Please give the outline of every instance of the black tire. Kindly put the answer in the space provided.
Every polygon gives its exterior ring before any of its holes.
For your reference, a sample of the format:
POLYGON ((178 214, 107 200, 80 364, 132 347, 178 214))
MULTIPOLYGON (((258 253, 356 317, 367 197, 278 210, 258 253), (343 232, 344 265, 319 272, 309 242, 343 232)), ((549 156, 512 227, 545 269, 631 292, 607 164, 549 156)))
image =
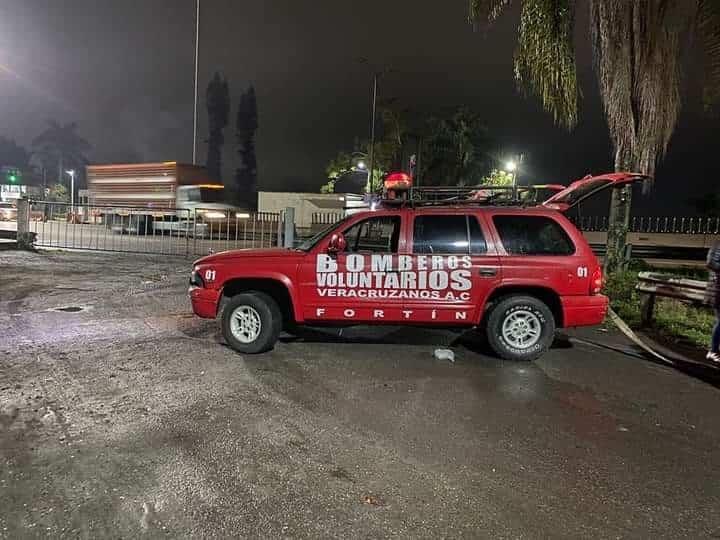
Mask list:
POLYGON ((531 361, 537 359, 545 353, 553 342, 555 331, 555 322, 553 314, 546 304, 537 298, 531 296, 517 295, 503 298, 492 308, 487 318, 486 333, 489 344, 493 351, 502 358, 508 360, 531 361), (516 343, 510 342, 503 334, 503 324, 515 313, 522 315, 525 323, 534 322, 539 325, 539 337, 527 347, 518 347, 516 343))
POLYGON ((249 291, 237 295, 231 298, 224 307, 221 320, 221 327, 223 336, 227 343, 236 351, 247 354, 258 354, 272 349, 276 343, 282 327, 282 314, 275 300, 267 294, 257 291, 249 291), (237 338, 232 332, 232 320, 234 312, 244 306, 250 308, 259 315, 260 323, 260 331, 255 339, 247 342, 237 338))

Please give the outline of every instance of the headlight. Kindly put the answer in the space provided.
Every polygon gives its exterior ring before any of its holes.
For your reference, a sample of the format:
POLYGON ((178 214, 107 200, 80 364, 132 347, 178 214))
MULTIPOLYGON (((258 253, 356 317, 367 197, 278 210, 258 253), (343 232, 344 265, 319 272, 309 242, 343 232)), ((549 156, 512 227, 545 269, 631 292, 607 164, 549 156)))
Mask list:
POLYGON ((222 219, 226 218, 226 217, 225 213, 216 211, 208 211, 203 213, 203 216, 208 219, 222 219))
POLYGON ((200 288, 204 287, 204 283, 202 278, 200 274, 197 270, 193 270, 191 273, 190 280, 190 285, 196 287, 200 287, 200 288))

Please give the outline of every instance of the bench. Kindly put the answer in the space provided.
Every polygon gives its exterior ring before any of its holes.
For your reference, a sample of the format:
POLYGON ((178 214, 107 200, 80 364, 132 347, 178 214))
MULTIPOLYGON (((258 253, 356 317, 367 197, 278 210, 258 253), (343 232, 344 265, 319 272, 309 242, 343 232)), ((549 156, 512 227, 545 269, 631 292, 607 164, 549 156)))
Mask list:
POLYGON ((670 298, 697 306, 707 306, 705 296, 707 285, 705 281, 682 278, 651 272, 640 272, 638 276, 638 283, 635 288, 641 295, 641 324, 647 326, 652 322, 656 296, 670 298))

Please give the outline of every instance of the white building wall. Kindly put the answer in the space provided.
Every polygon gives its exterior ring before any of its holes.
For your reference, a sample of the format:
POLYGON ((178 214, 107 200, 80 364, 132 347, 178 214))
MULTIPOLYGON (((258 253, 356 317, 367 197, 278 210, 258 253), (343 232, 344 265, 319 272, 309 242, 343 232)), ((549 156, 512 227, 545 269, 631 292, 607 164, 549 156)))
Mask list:
POLYGON ((258 196, 258 211, 279 213, 291 206, 295 209, 295 219, 296 227, 302 229, 312 227, 312 214, 317 213, 330 213, 343 214, 346 203, 344 194, 330 194, 287 192, 271 192, 259 191, 258 196))

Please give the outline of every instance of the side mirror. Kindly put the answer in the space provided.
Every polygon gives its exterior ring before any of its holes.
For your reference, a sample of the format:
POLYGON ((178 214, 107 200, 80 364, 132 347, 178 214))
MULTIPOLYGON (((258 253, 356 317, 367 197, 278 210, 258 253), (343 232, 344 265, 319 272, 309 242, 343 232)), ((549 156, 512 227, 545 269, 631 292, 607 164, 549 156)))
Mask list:
POLYGON ((347 244, 344 236, 340 233, 334 233, 331 238, 328 244, 327 249, 328 253, 333 254, 344 252, 346 250, 347 244))

